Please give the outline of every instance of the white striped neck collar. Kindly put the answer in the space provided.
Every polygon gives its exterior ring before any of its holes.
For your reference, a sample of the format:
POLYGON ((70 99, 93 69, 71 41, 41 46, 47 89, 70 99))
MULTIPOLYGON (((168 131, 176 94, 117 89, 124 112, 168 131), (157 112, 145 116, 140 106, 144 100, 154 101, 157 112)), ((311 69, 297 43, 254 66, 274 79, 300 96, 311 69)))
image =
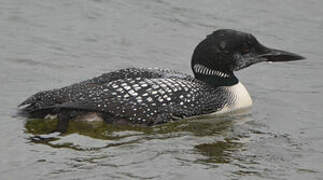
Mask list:
POLYGON ((226 73, 216 70, 209 68, 204 65, 199 64, 195 64, 193 67, 194 72, 199 74, 213 76, 217 76, 223 78, 229 78, 230 76, 230 74, 226 73))

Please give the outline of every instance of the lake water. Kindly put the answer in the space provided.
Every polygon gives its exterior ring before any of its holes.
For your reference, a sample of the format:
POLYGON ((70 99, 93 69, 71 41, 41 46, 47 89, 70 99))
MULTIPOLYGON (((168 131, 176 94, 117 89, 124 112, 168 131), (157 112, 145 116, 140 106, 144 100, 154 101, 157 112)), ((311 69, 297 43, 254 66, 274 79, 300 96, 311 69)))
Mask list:
POLYGON ((323 48, 323 0, 273 0, 269 1, 259 0, 216 1, 212 0, 197 1, 191 0, 143 0, 139 1, 127 0, 0 0, 0 165, 0 179, 189 179, 323 179, 323 48), (287 63, 259 64, 238 72, 237 76, 249 91, 254 101, 253 109, 249 114, 192 121, 186 121, 150 128, 106 127, 106 131, 92 130, 87 131, 80 127, 65 136, 51 134, 38 137, 27 127, 25 118, 16 116, 17 105, 30 95, 39 91, 59 87, 90 78, 115 69, 132 66, 137 67, 164 67, 191 74, 190 59, 194 48, 205 36, 218 28, 232 28, 252 33, 267 46, 291 51, 305 56, 307 60, 287 63))

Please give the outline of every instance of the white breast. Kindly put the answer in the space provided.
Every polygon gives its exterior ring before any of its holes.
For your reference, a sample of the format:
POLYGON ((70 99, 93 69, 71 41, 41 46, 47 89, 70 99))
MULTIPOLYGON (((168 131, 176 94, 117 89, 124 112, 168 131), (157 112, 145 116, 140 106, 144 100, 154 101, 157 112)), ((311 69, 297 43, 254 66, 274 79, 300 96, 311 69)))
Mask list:
POLYGON ((250 108, 252 105, 252 100, 247 90, 243 84, 239 82, 238 84, 232 86, 228 86, 224 87, 229 93, 231 97, 230 102, 227 104, 226 104, 224 108, 219 111, 216 112, 216 114, 225 113, 234 111, 244 109, 250 108))

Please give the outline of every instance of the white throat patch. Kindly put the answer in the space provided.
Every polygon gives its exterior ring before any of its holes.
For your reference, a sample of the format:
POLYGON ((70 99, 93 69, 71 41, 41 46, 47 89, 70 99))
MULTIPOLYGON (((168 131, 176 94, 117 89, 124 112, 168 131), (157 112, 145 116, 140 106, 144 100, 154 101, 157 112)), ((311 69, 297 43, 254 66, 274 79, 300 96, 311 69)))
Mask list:
POLYGON ((219 71, 211 69, 203 65, 199 64, 195 64, 193 68, 196 73, 207 75, 213 75, 225 78, 229 78, 230 75, 226 73, 219 71))
POLYGON ((224 108, 212 114, 222 114, 236 111, 240 110, 244 110, 249 108, 251 107, 253 103, 251 98, 247 90, 243 84, 239 82, 239 83, 236 84, 232 86, 223 86, 229 94, 230 98, 230 102, 224 106, 224 108))

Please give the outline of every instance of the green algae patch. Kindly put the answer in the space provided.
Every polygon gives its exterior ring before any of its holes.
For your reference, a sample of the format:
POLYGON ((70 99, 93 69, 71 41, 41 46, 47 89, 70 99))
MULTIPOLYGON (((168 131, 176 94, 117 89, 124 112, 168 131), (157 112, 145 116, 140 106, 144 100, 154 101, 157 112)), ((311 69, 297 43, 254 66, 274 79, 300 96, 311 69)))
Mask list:
MULTIPOLYGON (((85 122, 70 120, 67 131, 60 135, 67 135, 75 133, 86 136, 99 139, 106 139, 110 140, 117 139, 138 134, 151 134, 154 130, 150 127, 141 126, 123 125, 108 124, 104 122, 85 122), (132 132, 130 133, 115 133, 117 132, 132 132)), ((54 133, 57 129, 58 119, 28 119, 25 124, 25 132, 35 135, 40 135, 54 133)))
POLYGON ((67 132, 64 134, 70 134, 75 133, 86 136, 99 139, 105 139, 110 140, 123 138, 125 137, 135 135, 132 133, 126 134, 126 133, 121 135, 115 132, 133 131, 145 134, 149 134, 152 130, 151 128, 147 127, 136 126, 126 125, 121 125, 107 124, 104 122, 90 122, 92 123, 86 122, 81 122, 71 121, 68 128, 67 132))
MULTIPOLYGON (((150 136, 166 134, 171 137, 180 135, 178 133, 186 132, 191 133, 196 136, 207 136, 214 135, 223 134, 227 128, 231 126, 232 122, 230 121, 203 121, 195 119, 186 119, 163 124, 153 126, 135 125, 108 124, 104 122, 92 122, 78 121, 72 120, 70 121, 66 132, 60 135, 78 134, 98 139, 111 140, 118 139, 131 136, 142 135, 148 135, 150 136)), ((34 135, 49 134, 55 132, 57 127, 58 119, 29 119, 25 125, 26 132, 34 135)))
POLYGON ((58 121, 57 119, 30 119, 26 121, 25 126, 25 130, 28 134, 29 133, 37 135, 44 134, 48 134, 54 132, 56 129, 58 121))

